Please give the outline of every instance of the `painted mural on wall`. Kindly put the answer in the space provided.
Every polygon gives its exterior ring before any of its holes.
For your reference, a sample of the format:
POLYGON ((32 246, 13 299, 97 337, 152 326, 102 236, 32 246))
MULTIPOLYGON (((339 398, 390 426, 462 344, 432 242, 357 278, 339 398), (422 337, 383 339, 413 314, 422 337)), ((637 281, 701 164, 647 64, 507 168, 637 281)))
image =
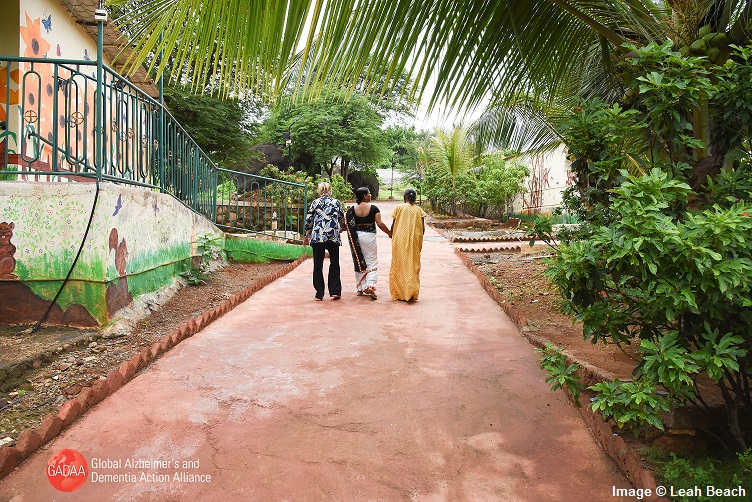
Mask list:
MULTIPOLYGON (((92 115, 95 90, 89 82, 94 74, 94 67, 67 66, 57 65, 53 62, 34 62, 21 65, 18 84, 19 88, 18 109, 19 118, 18 133, 13 150, 20 155, 16 159, 19 165, 36 170, 51 171, 54 164, 60 170, 78 171, 82 169, 81 161, 92 157, 94 125, 92 115), (55 154, 51 146, 55 141, 57 133, 57 142, 65 144, 63 150, 55 154), (75 109, 71 109, 70 103, 81 103, 75 109)), ((48 38, 54 36, 53 14, 45 14, 39 17, 32 17, 28 11, 24 11, 25 22, 19 29, 22 42, 23 56, 33 58, 49 58, 60 57, 64 54, 60 43, 55 43, 55 54, 51 53, 53 45, 48 38)), ((12 148, 10 140, 7 147, 12 148)), ((30 179, 24 175, 21 179, 30 179)))
POLYGON ((127 81, 115 74, 105 71, 102 140, 102 166, 94 166, 96 67, 87 63, 97 44, 78 26, 56 0, 23 0, 19 23, 19 54, 11 55, 41 59, 34 62, 5 64, 0 61, 0 123, 0 170, 7 154, 8 166, 20 171, 37 171, 14 175, 0 174, 0 180, 15 179, 14 183, 0 183, 0 322, 35 323, 55 296, 81 250, 80 256, 46 322, 92 327, 109 321, 115 313, 139 296, 171 283, 191 256, 196 235, 221 234, 211 223, 190 211, 171 196, 140 187, 127 187, 105 182, 95 185, 91 183, 35 183, 51 181, 94 181, 76 173, 93 173, 99 167, 104 175, 151 183, 149 168, 155 164, 157 110, 138 95, 127 81), (81 60, 81 64, 58 64, 56 58, 81 60), (53 170, 70 172, 64 176, 42 174, 53 170))
POLYGON ((562 192, 572 184, 572 176, 564 149, 560 148, 554 152, 543 156, 535 156, 528 159, 531 171, 530 177, 525 180, 526 193, 518 195, 512 203, 512 212, 535 214, 539 213, 550 214, 552 210, 560 205, 562 201, 562 192))
POLYGON ((13 265, 12 277, 0 277, 0 320, 17 319, 24 313, 24 322, 36 322, 31 313, 45 310, 69 271, 83 240, 81 255, 55 307, 56 320, 66 319, 68 324, 90 326, 107 322, 118 310, 138 297, 172 283, 191 255, 191 245, 196 235, 221 234, 211 223, 187 209, 171 196, 140 187, 131 187, 102 183, 87 235, 86 231, 95 197, 92 184, 16 182, 0 184, 0 219, 10 231, 0 234, 0 270, 9 270, 13 265), (69 322, 75 315, 76 323, 69 322))
POLYGON ((128 288, 128 279, 126 269, 128 254, 126 239, 119 240, 117 228, 113 228, 110 233, 109 240, 109 252, 114 251, 114 264, 119 276, 108 284, 106 292, 107 313, 111 317, 119 310, 128 305, 133 301, 133 297, 128 288))
POLYGON ((522 197, 523 201, 523 207, 527 214, 535 213, 539 213, 543 207, 545 190, 551 187, 549 177, 551 170, 551 166, 546 164, 542 156, 538 155, 533 157, 531 164, 531 174, 527 181, 527 192, 523 193, 522 197))
MULTIPOLYGON (((73 230, 79 218, 78 211, 84 217, 83 207, 73 200, 67 201, 63 190, 57 187, 53 193, 59 197, 45 197, 40 185, 28 190, 18 189, 24 185, 14 184, 8 186, 0 197, 0 270, 0 316, 5 322, 28 324, 37 322, 48 307, 73 262, 77 249, 72 240, 83 236, 73 230)), ((79 284, 73 286, 51 309, 46 322, 85 327, 98 326, 95 316, 96 310, 87 308, 79 297, 82 290, 93 290, 79 284)))
POLYGON ((15 226, 14 222, 0 222, 0 279, 11 280, 17 279, 19 277, 13 273, 15 269, 16 263, 15 257, 16 247, 11 243, 11 239, 13 236, 13 230, 15 226))
MULTIPOLYGON (((41 187, 14 184, 8 187, 5 197, 0 194, 0 221, 14 222, 15 274, 21 280, 35 280, 49 278, 64 278, 78 250, 77 242, 82 240, 86 227, 92 196, 71 196, 60 186, 55 185, 46 190, 41 187)), ((101 265, 97 265, 97 258, 93 254, 88 260, 90 267, 84 272, 88 275, 94 273, 96 278, 104 279, 101 265)), ((93 247, 89 242, 87 247, 90 251, 93 247)))
MULTIPOLYGON (((17 263, 15 258, 16 246, 12 244, 13 232, 16 227, 15 223, 2 221, 0 225, 0 317, 7 322, 24 323, 33 323, 39 321, 41 313, 46 312, 50 305, 50 301, 36 294, 30 286, 18 280, 18 276, 14 273, 17 263)), ((46 322, 84 327, 96 326, 97 322, 84 306, 79 304, 70 304, 64 311, 59 303, 52 306, 46 322)))
MULTIPOLYGON (((0 145, 4 144, 6 140, 11 141, 14 146, 16 145, 16 134, 7 128, 8 122, 7 107, 18 105, 19 101, 18 99, 19 69, 10 69, 7 64, 0 63, 0 122, 6 123, 6 128, 0 129, 0 145)), ((8 153, 16 153, 15 150, 8 153)))

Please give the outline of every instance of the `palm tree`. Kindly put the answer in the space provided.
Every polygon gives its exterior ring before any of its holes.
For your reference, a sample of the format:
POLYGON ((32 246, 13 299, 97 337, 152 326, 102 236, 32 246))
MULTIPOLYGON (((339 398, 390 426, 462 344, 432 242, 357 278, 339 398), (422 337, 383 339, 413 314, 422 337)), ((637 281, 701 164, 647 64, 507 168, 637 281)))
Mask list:
POLYGON ((475 166, 473 157, 474 147, 469 140, 466 129, 461 126, 454 126, 451 131, 438 130, 431 138, 431 143, 428 149, 428 157, 429 167, 437 168, 445 170, 451 175, 452 181, 452 188, 456 188, 456 180, 459 174, 466 172, 475 166))
POLYGON ((466 172, 475 167, 474 146, 467 134, 465 127, 455 125, 450 131, 437 130, 428 140, 427 146, 422 149, 420 161, 423 165, 426 175, 427 191, 434 193, 430 197, 432 206, 449 204, 449 214, 455 214, 458 200, 464 197, 459 194, 463 191, 457 184, 458 179, 466 172), (440 196, 430 188, 443 187, 439 190, 440 196), (451 183, 451 189, 447 189, 449 182, 451 183))
MULTIPOLYGON (((228 93, 248 88, 258 92, 281 93, 291 81, 302 94, 330 85, 356 88, 366 66, 373 82, 379 81, 383 93, 388 91, 405 68, 412 68, 417 84, 413 90, 419 97, 431 81, 437 82, 427 101, 431 107, 440 103, 469 110, 488 102, 490 112, 480 124, 479 139, 507 148, 543 147, 557 141, 555 118, 558 110, 572 109, 576 97, 597 96, 607 101, 618 98, 623 84, 616 65, 627 55, 626 42, 639 46, 671 39, 678 48, 700 48, 701 27, 723 35, 715 48, 723 55, 730 43, 744 45, 750 38, 746 28, 752 18, 752 0, 510 0, 454 2, 443 0, 314 0, 110 0, 115 5, 132 5, 118 21, 127 26, 135 49, 131 64, 141 64, 159 47, 174 58, 176 68, 188 68, 193 75, 217 79, 228 93), (319 71, 287 74, 293 60, 319 71)), ((167 59, 150 58, 160 73, 167 59)))

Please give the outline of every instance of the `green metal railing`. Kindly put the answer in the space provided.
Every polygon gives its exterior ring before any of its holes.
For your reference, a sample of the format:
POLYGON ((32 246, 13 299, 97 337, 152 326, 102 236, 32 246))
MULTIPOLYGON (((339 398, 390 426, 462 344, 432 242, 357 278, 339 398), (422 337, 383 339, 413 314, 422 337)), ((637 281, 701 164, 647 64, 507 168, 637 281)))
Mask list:
POLYGON ((276 236, 298 240, 302 239, 307 208, 307 193, 306 186, 298 183, 277 180, 218 168, 220 181, 217 193, 215 224, 229 231, 248 231, 262 233, 269 233, 268 228, 276 236))
POLYGON ((307 202, 307 189, 304 185, 219 169, 162 104, 133 85, 109 67, 89 61, 9 57, 0 58, 0 179, 55 182, 107 181, 143 186, 169 194, 222 228, 236 231, 271 234, 296 241, 302 239, 302 223, 307 202))

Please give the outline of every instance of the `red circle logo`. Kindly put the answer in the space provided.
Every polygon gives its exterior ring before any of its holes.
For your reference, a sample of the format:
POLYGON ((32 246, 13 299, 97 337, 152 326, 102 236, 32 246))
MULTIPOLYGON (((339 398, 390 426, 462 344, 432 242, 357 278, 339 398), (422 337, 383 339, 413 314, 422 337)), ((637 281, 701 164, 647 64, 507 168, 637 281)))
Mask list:
POLYGON ((88 465, 84 456, 76 450, 68 449, 63 449, 54 454, 49 460, 47 464, 46 471, 48 479, 52 486, 60 491, 67 492, 72 492, 82 487, 86 481, 88 476, 88 465))

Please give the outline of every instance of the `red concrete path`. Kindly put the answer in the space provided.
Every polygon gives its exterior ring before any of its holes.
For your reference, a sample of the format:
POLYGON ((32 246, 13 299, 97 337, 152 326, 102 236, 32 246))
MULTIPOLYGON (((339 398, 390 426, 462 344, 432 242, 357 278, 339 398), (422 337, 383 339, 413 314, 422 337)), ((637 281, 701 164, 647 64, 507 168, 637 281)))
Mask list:
MULTIPOLYGON (((174 349, 95 408, 0 483, 0 501, 168 501, 201 500, 235 501, 404 500, 455 501, 592 501, 611 499, 612 486, 629 486, 588 433, 579 416, 562 392, 550 393, 531 347, 454 253, 451 245, 430 228, 424 243, 421 300, 412 304, 391 301, 388 294, 390 239, 379 233, 379 301, 355 296, 349 254, 341 256, 345 293, 341 301, 314 302, 310 259, 174 349), (91 467, 86 485, 72 493, 57 492, 46 480, 45 465, 52 454, 67 447, 83 453, 91 467), (127 461, 170 460, 169 467, 160 469, 126 466, 127 461), (176 472, 203 476, 204 481, 174 481, 176 472)), ((387 225, 393 203, 380 203, 387 225)))

